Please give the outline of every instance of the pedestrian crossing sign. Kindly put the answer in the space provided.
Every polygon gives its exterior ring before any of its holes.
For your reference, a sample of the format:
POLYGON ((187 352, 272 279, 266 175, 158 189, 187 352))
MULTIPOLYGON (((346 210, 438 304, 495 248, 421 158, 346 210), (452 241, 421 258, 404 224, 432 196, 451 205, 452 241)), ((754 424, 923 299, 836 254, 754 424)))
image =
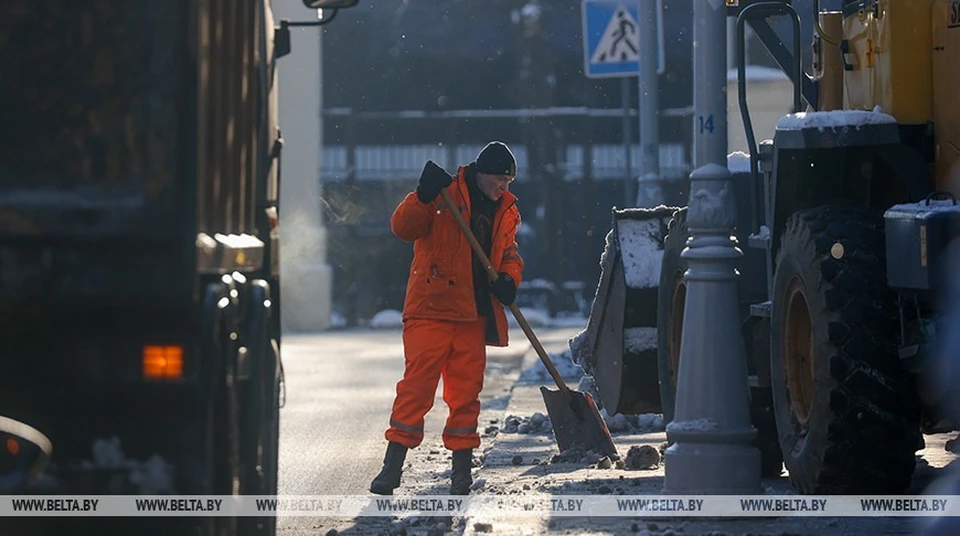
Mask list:
POLYGON ((639 70, 639 49, 638 0, 583 0, 582 9, 584 55, 586 77, 593 78, 623 77, 637 75, 639 70))

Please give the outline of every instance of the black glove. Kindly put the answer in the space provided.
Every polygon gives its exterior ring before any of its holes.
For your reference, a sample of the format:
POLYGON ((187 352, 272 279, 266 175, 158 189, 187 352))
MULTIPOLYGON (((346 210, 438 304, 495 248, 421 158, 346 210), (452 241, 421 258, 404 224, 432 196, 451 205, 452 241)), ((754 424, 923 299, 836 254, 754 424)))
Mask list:
POLYGON ((444 169, 431 160, 427 162, 421 174, 416 192, 419 199, 422 203, 427 204, 433 201, 439 194, 441 190, 451 184, 452 178, 444 169))
POLYGON ((512 304, 516 298, 517 288, 515 282, 508 273, 500 272, 497 280, 490 283, 489 290, 503 305, 508 306, 512 304))

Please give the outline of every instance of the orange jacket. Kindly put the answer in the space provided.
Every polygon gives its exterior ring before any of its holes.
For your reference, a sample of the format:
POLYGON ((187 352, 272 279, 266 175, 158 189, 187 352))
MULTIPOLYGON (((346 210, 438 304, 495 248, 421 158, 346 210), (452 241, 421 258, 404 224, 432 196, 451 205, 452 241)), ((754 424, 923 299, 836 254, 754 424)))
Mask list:
MULTIPOLYGON (((414 244, 414 256, 410 269, 403 313, 403 320, 414 318, 456 321, 469 321, 479 319, 474 294, 472 265, 473 257, 471 246, 440 195, 429 204, 423 204, 414 192, 410 192, 398 206, 391 217, 391 230, 398 238, 414 244)), ((523 261, 518 252, 516 233, 521 220, 515 197, 510 191, 504 193, 494 218, 490 261, 495 271, 509 273, 518 286, 522 279, 523 261)), ((446 189, 466 222, 470 221, 470 197, 466 180, 466 166, 461 166, 457 176, 446 189)), ((491 295, 499 340, 486 342, 492 346, 506 346, 508 342, 508 324, 503 306, 491 295)))

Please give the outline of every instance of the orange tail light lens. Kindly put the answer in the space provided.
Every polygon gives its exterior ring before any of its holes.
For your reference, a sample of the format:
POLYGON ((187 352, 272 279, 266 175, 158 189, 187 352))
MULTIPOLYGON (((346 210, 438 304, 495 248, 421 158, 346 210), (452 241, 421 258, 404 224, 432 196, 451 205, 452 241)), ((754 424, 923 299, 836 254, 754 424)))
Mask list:
POLYGON ((144 346, 142 363, 143 367, 143 377, 151 379, 181 379, 183 376, 183 347, 174 345, 165 346, 157 345, 148 345, 144 346))

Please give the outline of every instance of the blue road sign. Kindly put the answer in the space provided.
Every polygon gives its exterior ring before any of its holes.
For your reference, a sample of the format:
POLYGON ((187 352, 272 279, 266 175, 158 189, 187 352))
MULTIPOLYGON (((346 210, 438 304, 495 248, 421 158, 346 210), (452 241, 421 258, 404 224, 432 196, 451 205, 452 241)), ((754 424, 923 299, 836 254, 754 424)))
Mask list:
POLYGON ((584 72, 588 78, 603 78, 633 76, 639 73, 639 54, 638 1, 654 1, 652 0, 582 0, 583 39, 585 67, 584 72))

